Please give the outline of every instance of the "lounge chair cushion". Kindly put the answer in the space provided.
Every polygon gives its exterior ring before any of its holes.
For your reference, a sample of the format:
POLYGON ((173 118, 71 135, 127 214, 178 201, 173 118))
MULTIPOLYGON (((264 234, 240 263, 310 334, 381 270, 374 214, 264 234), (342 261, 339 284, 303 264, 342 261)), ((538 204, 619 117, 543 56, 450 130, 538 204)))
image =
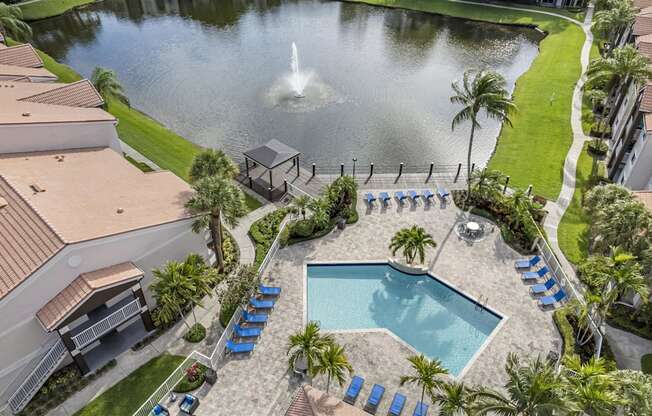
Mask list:
POLYGON ((389 409, 389 414, 393 416, 398 416, 400 415, 402 411, 406 401, 406 397, 403 395, 397 392, 395 394, 389 409))

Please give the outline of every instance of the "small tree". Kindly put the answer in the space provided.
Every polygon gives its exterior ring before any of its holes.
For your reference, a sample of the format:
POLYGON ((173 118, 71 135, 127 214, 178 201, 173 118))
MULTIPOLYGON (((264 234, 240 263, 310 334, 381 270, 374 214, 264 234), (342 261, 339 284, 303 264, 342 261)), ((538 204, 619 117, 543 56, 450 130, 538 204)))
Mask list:
POLYGON ((301 195, 292 199, 292 204, 298 211, 302 216, 302 217, 305 221, 306 218, 306 210, 310 205, 312 198, 309 197, 305 195, 301 195))
POLYGON ((334 344, 334 339, 329 335, 321 336, 319 323, 312 321, 306 325, 303 331, 297 333, 289 337, 287 352, 290 371, 294 370, 298 361, 302 359, 306 361, 308 373, 314 375, 316 366, 319 361, 321 354, 326 350, 328 346, 334 344))
POLYGON ((473 389, 468 387, 462 382, 444 382, 430 395, 433 402, 439 405, 439 416, 471 416, 475 414, 473 406, 477 395, 473 389))
POLYGON ((238 166, 221 150, 209 148, 203 150, 195 156, 189 171, 189 177, 191 182, 196 182, 200 179, 215 176, 227 179, 233 179, 238 175, 239 171, 238 166))
POLYGON ((208 296, 212 296, 213 292, 212 287, 217 283, 218 275, 215 269, 208 267, 203 257, 194 253, 190 253, 182 265, 182 272, 185 278, 191 281, 193 288, 193 292, 190 300, 192 307, 192 312, 195 325, 199 324, 198 323, 195 312, 195 306, 203 307, 202 300, 208 296))
POLYGON ((238 306, 244 305, 260 283, 259 277, 254 266, 242 266, 235 272, 227 277, 224 285, 221 285, 217 294, 220 305, 219 319, 223 327, 226 327, 229 321, 232 317, 238 306))
POLYGON ((425 260, 425 250, 429 247, 435 248, 437 244, 432 238, 432 236, 426 232, 424 228, 414 225, 410 228, 405 228, 398 231, 391 240, 389 248, 394 256, 398 250, 402 250, 406 261, 410 264, 414 263, 415 258, 418 254, 420 264, 423 264, 425 260))
POLYGON ((193 298, 195 291, 194 283, 184 275, 184 267, 182 263, 176 262, 169 262, 161 269, 153 269, 154 280, 150 287, 152 291, 158 307, 156 317, 157 323, 165 325, 169 325, 176 321, 175 317, 178 316, 190 330, 191 327, 184 318, 183 309, 193 298))
MULTIPOLYGON (((431 396, 436 388, 440 388, 443 384, 442 376, 448 374, 448 370, 443 367, 438 359, 430 360, 423 355, 409 357, 408 360, 411 364, 414 371, 414 375, 404 376, 400 377, 400 386, 404 386, 406 384, 415 384, 421 387, 421 403, 423 403, 426 392, 431 396)), ((423 415, 423 408, 421 412, 423 415)))
POLYGON ((93 71, 91 77, 91 81, 104 100, 107 105, 111 98, 128 106, 130 105, 129 99, 126 95, 120 82, 118 81, 116 73, 112 70, 100 67, 96 67, 93 71))
POLYGON ((30 38, 32 34, 31 28, 27 23, 23 21, 23 15, 22 10, 19 6, 11 5, 0 2, 0 33, 19 40, 24 40, 30 38))
POLYGON ((327 393, 329 393, 331 379, 334 378, 341 387, 346 379, 346 372, 349 376, 353 374, 353 369, 346 356, 343 347, 335 343, 329 343, 324 349, 319 356, 316 364, 313 369, 314 375, 325 374, 327 375, 327 393))

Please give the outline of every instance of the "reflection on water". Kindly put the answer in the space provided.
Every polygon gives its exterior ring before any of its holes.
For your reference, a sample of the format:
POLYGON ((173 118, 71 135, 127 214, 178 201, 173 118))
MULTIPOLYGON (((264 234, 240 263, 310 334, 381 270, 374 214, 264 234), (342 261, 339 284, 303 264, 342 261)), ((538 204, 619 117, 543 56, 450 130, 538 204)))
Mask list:
MULTIPOLYGON (((307 0, 282 1, 208 0, 107 0, 87 8, 34 24, 34 44, 88 76, 96 64, 116 70, 133 104, 198 144, 224 148, 236 157, 244 149, 275 138, 304 151, 306 161, 331 164, 348 163, 354 155, 362 163, 390 164, 457 163, 464 160, 468 131, 464 127, 451 133, 450 122, 456 110, 449 102, 450 84, 469 68, 492 68, 504 74, 511 88, 536 55, 539 36, 534 30, 511 28, 406 11, 383 9, 356 4, 307 0), (302 67, 315 72, 315 84, 306 88, 308 102, 300 108, 277 97, 275 89, 289 70, 290 44, 295 41, 300 51, 302 67)), ((484 121, 476 142, 474 159, 485 162, 492 150, 500 127, 495 122, 484 121)))

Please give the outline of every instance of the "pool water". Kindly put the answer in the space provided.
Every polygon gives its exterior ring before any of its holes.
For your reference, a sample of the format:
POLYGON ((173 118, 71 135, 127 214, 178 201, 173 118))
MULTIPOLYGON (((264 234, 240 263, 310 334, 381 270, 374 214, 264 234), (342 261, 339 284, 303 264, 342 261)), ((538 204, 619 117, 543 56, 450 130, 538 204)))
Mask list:
POLYGON ((458 376, 501 321, 501 317, 490 311, 477 305, 474 301, 429 275, 414 276, 401 272, 386 264, 358 264, 336 265, 307 265, 307 319, 319 321, 323 330, 350 330, 387 329, 430 359, 439 359, 452 375, 458 376))

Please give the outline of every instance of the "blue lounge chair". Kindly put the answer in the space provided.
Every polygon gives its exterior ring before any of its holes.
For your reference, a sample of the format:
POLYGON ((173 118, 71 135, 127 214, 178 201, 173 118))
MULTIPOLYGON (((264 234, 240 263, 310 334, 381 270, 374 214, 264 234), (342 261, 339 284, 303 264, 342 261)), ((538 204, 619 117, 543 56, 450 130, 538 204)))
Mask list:
POLYGON ((379 198, 383 203, 384 205, 388 205, 388 204, 391 200, 391 198, 387 192, 380 192, 379 194, 379 198))
POLYGON ((541 260, 540 256, 536 255, 530 259, 525 259, 519 260, 515 262, 515 268, 518 269, 530 269, 530 268, 535 266, 541 260))
POLYGON ((389 415, 394 416, 400 416, 404 407, 406 401, 406 397, 403 395, 397 392, 394 396, 389 410, 389 415))
POLYGON ((554 278, 550 277, 545 283, 541 284, 536 284, 530 287, 530 292, 535 295, 539 295, 544 293, 549 290, 554 286, 556 282, 554 278))
POLYGON ((169 411, 164 407, 159 404, 157 404, 152 410, 151 414, 155 416, 169 416, 169 411))
POLYGON ((558 302, 562 301, 566 296, 566 295, 563 289, 561 289, 553 295, 551 296, 547 296, 540 298, 538 302, 539 306, 543 307, 547 306, 551 306, 558 302))
POLYGON ((408 192, 407 192, 409 196, 412 200, 414 204, 416 204, 418 203, 418 199, 420 195, 414 190, 408 190, 408 192))
POLYGON ((427 203, 431 203, 434 196, 434 195, 431 191, 426 189, 422 191, 422 196, 425 202, 427 203))
POLYGON ((261 295, 270 296, 276 296, 280 295, 281 291, 281 287, 273 287, 269 286, 259 285, 258 291, 261 295))
POLYGON ((413 416, 426 416, 428 413, 429 406, 419 401, 418 401, 413 413, 413 416))
POLYGON ((531 280, 535 280, 544 276, 549 272, 547 266, 543 266, 542 268, 535 272, 534 271, 530 271, 522 273, 522 279, 525 281, 531 280))
POLYGON ((274 307, 275 301, 273 300, 261 300, 254 297, 250 298, 249 304, 252 308, 259 309, 270 309, 274 307))
POLYGON ((440 198, 441 198, 444 200, 450 195, 449 191, 446 188, 442 187, 438 187, 437 190, 437 192, 440 198))
POLYGON ((403 202, 407 197, 407 195, 401 191, 397 191, 396 193, 395 191, 395 197, 400 201, 398 202, 402 204, 403 202))
POLYGON ((364 379, 358 376, 354 376, 352 379, 350 384, 345 394, 343 401, 350 404, 353 404, 357 398, 364 383, 364 379))
POLYGON ((376 199, 372 193, 368 193, 365 195, 365 199, 368 204, 368 205, 372 206, 376 199))
POLYGON ((226 344, 226 348, 228 353, 248 353, 253 351, 255 347, 255 344, 250 342, 244 343, 234 343, 233 341, 229 340, 228 340, 226 344))
POLYGON ((244 338, 257 337, 261 335, 262 331, 263 330, 259 327, 245 328, 241 327, 238 323, 234 327, 234 332, 237 337, 244 338))
POLYGON ((371 414, 375 414, 378 406, 384 395, 385 389, 382 385, 374 384, 365 406, 364 410, 371 414))
POLYGON ((244 310, 243 315, 243 319, 248 323, 264 323, 268 320, 268 315, 266 314, 252 314, 244 310))

